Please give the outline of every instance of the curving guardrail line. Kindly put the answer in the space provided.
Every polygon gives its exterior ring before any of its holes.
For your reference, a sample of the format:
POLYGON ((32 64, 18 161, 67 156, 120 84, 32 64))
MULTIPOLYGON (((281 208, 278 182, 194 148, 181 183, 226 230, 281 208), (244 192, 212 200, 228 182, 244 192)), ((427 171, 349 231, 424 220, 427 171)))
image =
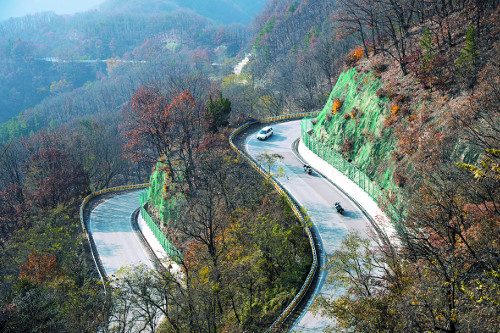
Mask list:
MULTIPOLYGON (((304 283, 298 293, 281 314, 271 325, 266 331, 266 333, 272 331, 276 328, 280 327, 301 301, 312 283, 314 277, 319 265, 313 236, 308 226, 303 213, 291 195, 270 175, 262 168, 254 162, 252 158, 248 156, 237 148, 233 142, 233 138, 244 129, 251 125, 259 122, 259 121, 244 124, 231 133, 229 140, 231 147, 254 168, 258 171, 277 189, 279 193, 283 195, 292 209, 303 225, 308 237, 311 246, 313 261, 308 275, 304 283)), ((308 112, 310 113, 305 113, 274 117, 263 119, 260 122, 273 122, 306 117, 319 114, 319 112, 308 112)))
POLYGON ((91 254, 97 269, 103 287, 105 298, 103 305, 103 310, 104 310, 108 297, 106 286, 106 277, 105 271, 100 260, 96 255, 96 249, 94 241, 91 235, 87 232, 86 222, 84 214, 85 207, 91 198, 107 193, 112 192, 118 191, 135 189, 148 187, 150 184, 141 184, 137 185, 129 185, 110 188, 97 191, 94 192, 85 197, 81 204, 80 209, 80 217, 82 229, 86 236, 89 243, 90 247, 91 254))
MULTIPOLYGON (((312 250, 313 262, 309 273, 302 287, 288 306, 269 328, 266 332, 269 332, 280 326, 292 312, 302 299, 312 282, 315 274, 318 268, 318 260, 313 237, 302 212, 294 200, 288 192, 249 157, 242 152, 234 145, 233 140, 234 136, 247 127, 252 124, 258 123, 277 122, 286 120, 302 118, 307 116, 318 115, 320 111, 304 113, 287 115, 262 119, 259 121, 249 122, 236 129, 230 136, 229 141, 232 148, 241 156, 245 159, 256 169, 284 196, 296 215, 302 223, 308 236, 312 250)), ((106 273, 99 259, 96 255, 96 248, 92 236, 88 233, 84 213, 85 208, 90 199, 97 196, 111 192, 143 188, 150 187, 149 183, 143 184, 120 186, 96 191, 85 197, 80 206, 80 217, 82 229, 86 236, 90 246, 90 251, 98 272, 103 288, 105 297, 105 301, 103 305, 104 310, 108 297, 106 286, 106 273)))

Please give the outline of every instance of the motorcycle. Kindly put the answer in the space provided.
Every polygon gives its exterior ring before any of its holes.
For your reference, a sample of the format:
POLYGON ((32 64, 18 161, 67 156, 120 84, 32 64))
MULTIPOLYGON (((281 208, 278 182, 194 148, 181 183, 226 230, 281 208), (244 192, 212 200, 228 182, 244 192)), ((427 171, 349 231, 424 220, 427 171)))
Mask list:
POLYGON ((341 206, 339 202, 337 202, 335 203, 335 207, 337 211, 337 213, 338 213, 342 215, 343 215, 344 211, 343 207, 341 206))
POLYGON ((310 175, 312 174, 312 170, 311 166, 310 166, 306 164, 304 164, 303 167, 305 172, 310 175))

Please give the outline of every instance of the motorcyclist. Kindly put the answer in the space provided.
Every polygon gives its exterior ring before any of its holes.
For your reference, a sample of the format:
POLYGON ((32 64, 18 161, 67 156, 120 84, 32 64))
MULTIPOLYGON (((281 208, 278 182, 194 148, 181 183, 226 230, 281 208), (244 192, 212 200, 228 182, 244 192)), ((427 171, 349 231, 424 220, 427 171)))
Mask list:
POLYGON ((305 172, 309 174, 313 173, 312 172, 312 169, 310 165, 306 164, 304 164, 303 167, 305 172))
POLYGON ((342 206, 341 206, 339 202, 336 202, 335 205, 335 207, 338 213, 343 214, 344 210, 342 206))

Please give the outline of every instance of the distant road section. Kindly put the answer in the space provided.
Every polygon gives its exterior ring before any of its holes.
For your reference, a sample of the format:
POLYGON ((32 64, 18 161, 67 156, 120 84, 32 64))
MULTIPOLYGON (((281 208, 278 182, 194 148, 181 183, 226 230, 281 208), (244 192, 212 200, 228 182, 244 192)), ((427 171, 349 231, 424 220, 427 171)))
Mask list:
POLYGON ((152 269, 154 268, 151 254, 143 242, 140 235, 135 227, 131 223, 132 214, 139 206, 139 194, 141 190, 122 193, 106 199, 96 205, 91 211, 88 226, 88 231, 92 236, 103 267, 107 276, 110 276, 124 266, 134 266, 145 265, 152 269))

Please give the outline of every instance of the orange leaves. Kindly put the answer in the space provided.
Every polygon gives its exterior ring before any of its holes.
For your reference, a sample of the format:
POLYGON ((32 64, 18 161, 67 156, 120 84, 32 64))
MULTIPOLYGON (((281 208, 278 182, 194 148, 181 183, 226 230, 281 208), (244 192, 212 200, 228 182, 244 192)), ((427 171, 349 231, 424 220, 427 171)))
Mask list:
POLYGON ((391 126, 396 123, 401 119, 409 114, 410 112, 408 107, 407 104, 403 103, 401 107, 397 102, 393 102, 392 106, 390 106, 389 111, 390 109, 390 113, 386 118, 383 124, 387 127, 391 126))
POLYGON ((333 104, 332 108, 332 112, 334 115, 338 113, 340 110, 343 104, 343 102, 338 99, 336 99, 333 104))
POLYGON ((391 107, 391 113, 394 117, 395 116, 399 113, 400 107, 399 105, 395 104, 391 107))
MULTIPOLYGON (((188 90, 184 91, 178 95, 174 96, 173 101, 169 104, 167 109, 171 111, 173 109, 194 109, 196 103, 193 96, 191 94, 188 90)), ((186 116, 189 114, 185 114, 186 116)))
POLYGON ((347 65, 351 66, 355 66, 358 62, 361 59, 365 57, 365 53, 362 47, 360 46, 359 46, 348 55, 346 61, 347 65))
POLYGON ((19 279, 28 279, 36 283, 44 283, 49 282, 55 279, 59 274, 59 266, 56 259, 55 255, 51 254, 46 254, 41 257, 35 249, 30 254, 27 262, 20 266, 19 279))
POLYGON ((353 56, 355 59, 357 61, 362 58, 363 58, 365 54, 364 55, 364 51, 360 45, 359 47, 354 50, 353 55, 353 56))

